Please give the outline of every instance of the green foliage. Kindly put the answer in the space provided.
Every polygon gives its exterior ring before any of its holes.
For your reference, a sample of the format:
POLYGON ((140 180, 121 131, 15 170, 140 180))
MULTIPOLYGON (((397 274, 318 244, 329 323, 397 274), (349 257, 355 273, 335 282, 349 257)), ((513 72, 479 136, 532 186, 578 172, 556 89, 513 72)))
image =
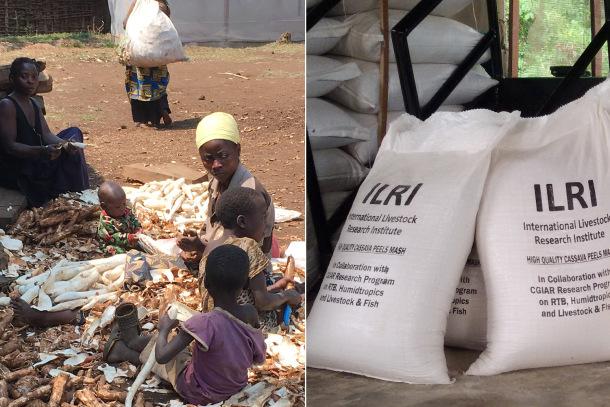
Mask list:
POLYGON ((519 61, 519 77, 546 77, 551 76, 549 67, 557 65, 572 65, 591 41, 590 9, 590 0, 556 0, 552 2, 545 0, 520 0, 519 61))
POLYGON ((10 43, 13 48, 17 48, 22 47, 28 44, 39 43, 76 47, 97 47, 112 48, 114 45, 112 38, 109 34, 99 34, 91 32, 80 32, 76 33, 63 33, 41 34, 17 36, 0 36, 0 42, 10 43))

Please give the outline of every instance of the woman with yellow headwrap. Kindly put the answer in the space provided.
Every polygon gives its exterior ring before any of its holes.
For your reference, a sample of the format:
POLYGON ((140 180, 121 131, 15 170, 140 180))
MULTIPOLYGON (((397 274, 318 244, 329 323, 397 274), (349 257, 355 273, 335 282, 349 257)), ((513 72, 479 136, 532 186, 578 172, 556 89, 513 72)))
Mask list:
POLYGON ((231 188, 242 187, 250 188, 259 191, 267 204, 267 208, 264 237, 262 241, 262 252, 270 254, 275 215, 272 198, 263 186, 246 168, 240 161, 240 135, 237 123, 231 114, 220 112, 215 112, 203 118, 197 126, 196 135, 196 144, 203 164, 208 173, 210 183, 209 190, 208 218, 206 223, 204 235, 200 238, 196 237, 191 238, 187 237, 179 239, 178 243, 179 247, 186 251, 192 251, 203 252, 206 243, 219 237, 222 233, 222 227, 215 212, 217 202, 222 193, 231 188))
MULTIPOLYGON (((219 242, 236 245, 247 252, 250 262, 249 292, 253 293, 244 299, 245 303, 252 303, 261 314, 261 326, 267 331, 277 327, 277 316, 274 310, 288 303, 294 305, 300 303, 301 297, 295 290, 277 291, 282 288, 280 283, 271 285, 270 266, 269 261, 274 223, 274 207, 271 197, 259 181, 240 162, 240 135, 236 121, 230 114, 217 112, 204 117, 197 126, 196 143, 201 159, 209 177, 209 188, 208 217, 203 235, 178 239, 178 246, 185 251, 197 252, 197 259, 203 256, 199 268, 202 277, 207 255, 219 242), (262 224, 255 236, 234 236, 228 237, 222 226, 217 212, 222 205, 218 205, 221 196, 230 189, 229 197, 243 191, 244 187, 261 193, 259 194, 241 194, 239 199, 249 199, 252 204, 256 204, 264 210, 264 218, 256 218, 262 224)), ((207 291, 202 286, 202 294, 207 291)))

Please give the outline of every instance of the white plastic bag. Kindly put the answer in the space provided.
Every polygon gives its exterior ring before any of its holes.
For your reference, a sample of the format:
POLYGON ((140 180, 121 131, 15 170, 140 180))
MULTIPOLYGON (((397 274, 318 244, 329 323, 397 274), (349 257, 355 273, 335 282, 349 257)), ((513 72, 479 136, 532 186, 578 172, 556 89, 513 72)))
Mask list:
POLYGON ((459 113, 437 113, 424 123, 406 114, 392 123, 372 169, 360 188, 343 229, 321 288, 308 319, 308 366, 343 371, 394 381, 417 383, 450 383, 446 367, 443 343, 448 310, 473 241, 476 215, 490 159, 490 152, 517 115, 477 110, 459 113))
MULTIPOLYGON (((408 44, 412 63, 459 64, 476 45, 483 35, 472 28, 457 21, 442 17, 428 16, 408 35, 408 44)), ((379 14, 378 10, 349 16, 345 22, 352 26, 349 31, 338 43, 330 53, 376 62, 380 60, 383 38, 380 28, 379 14)), ((389 26, 393 27, 406 15, 407 11, 395 10, 388 10, 389 26)), ((394 47, 390 44, 389 51, 389 62, 395 62, 394 47)), ((481 58, 479 64, 491 58, 488 50, 481 58)))
POLYGON ((479 213, 477 228, 477 246, 485 280, 488 303, 487 348, 466 374, 489 375, 520 369, 577 364, 610 360, 608 337, 610 330, 610 176, 609 146, 610 142, 610 83, 606 80, 582 97, 547 116, 521 120, 494 152, 490 171, 479 213))
POLYGON ((138 0, 127 22, 124 40, 119 58, 122 63, 139 67, 155 67, 187 60, 182 45, 179 35, 169 17, 160 10, 158 2, 154 0, 138 0))

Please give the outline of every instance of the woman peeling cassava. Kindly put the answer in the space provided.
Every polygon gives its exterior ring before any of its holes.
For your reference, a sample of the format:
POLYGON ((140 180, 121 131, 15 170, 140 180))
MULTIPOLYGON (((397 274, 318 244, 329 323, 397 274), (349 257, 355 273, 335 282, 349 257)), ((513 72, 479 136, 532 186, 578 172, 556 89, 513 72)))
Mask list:
POLYGON ((198 125, 196 133, 196 143, 204 168, 208 171, 209 181, 209 190, 208 217, 205 228, 205 233, 201 236, 184 237, 178 240, 178 245, 183 251, 197 252, 199 260, 207 243, 218 238, 222 235, 223 229, 216 212, 217 203, 221 195, 227 190, 240 187, 253 189, 261 193, 266 203, 266 209, 264 235, 260 243, 263 252, 269 256, 271 251, 275 215, 273 202, 270 195, 263 186, 246 168, 240 161, 241 145, 241 140, 237 123, 231 114, 217 112, 204 117, 198 125))
POLYGON ((11 66, 9 75, 14 91, 0 101, 0 186, 21 191, 26 197, 29 206, 38 207, 65 192, 78 192, 89 188, 88 174, 83 151, 70 142, 83 142, 83 134, 76 126, 66 129, 55 135, 49 128, 40 108, 31 97, 36 93, 39 72, 35 60, 23 57, 14 60, 11 66))

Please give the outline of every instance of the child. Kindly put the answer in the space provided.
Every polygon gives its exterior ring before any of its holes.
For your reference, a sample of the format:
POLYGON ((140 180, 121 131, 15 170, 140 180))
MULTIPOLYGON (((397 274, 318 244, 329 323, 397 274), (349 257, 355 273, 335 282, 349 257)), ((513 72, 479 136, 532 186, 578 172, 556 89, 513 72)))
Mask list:
POLYGON ((123 253, 138 247, 138 240, 137 235, 141 230, 141 226, 137 218, 126 205, 126 195, 121 186, 114 182, 110 181, 106 181, 99 187, 98 196, 102 210, 100 217, 97 233, 98 239, 100 242, 100 247, 105 254, 112 255, 123 253))
MULTIPOLYGON (((126 206, 126 196, 124 190, 116 182, 106 181, 99 187, 98 196, 102 210, 97 233, 101 248, 105 254, 112 255, 125 252, 132 248, 136 248, 138 244, 137 233, 142 229, 138 220, 126 206)), ((42 311, 34 309, 31 305, 19 298, 11 299, 11 305, 15 313, 16 318, 31 326, 44 328, 66 324, 83 325, 85 321, 84 313, 79 309, 75 309, 59 311, 42 311)))
POLYGON ((210 294, 202 283, 204 281, 207 258, 219 245, 226 244, 234 245, 242 249, 249 255, 249 277, 247 286, 238 297, 238 304, 253 304, 259 312, 259 317, 263 332, 273 331, 279 324, 276 311, 286 304, 297 305, 301 303, 301 295, 294 290, 286 290, 275 293, 275 290, 285 284, 272 284, 266 271, 270 262, 267 256, 262 251, 259 243, 265 235, 266 216, 268 207, 263 194, 255 189, 243 187, 235 187, 224 192, 218 201, 216 212, 223 229, 222 234, 215 240, 209 242, 203 254, 199 269, 200 275, 200 290, 202 295, 204 312, 213 308, 214 304, 210 294))
POLYGON ((173 328, 179 325, 178 321, 170 319, 166 313, 160 318, 156 340, 151 340, 151 336, 138 336, 127 343, 123 340, 115 338, 106 358, 111 363, 127 360, 137 365, 145 362, 154 348, 157 363, 153 368, 154 373, 171 383, 176 391, 186 402, 197 405, 204 405, 221 402, 236 394, 247 385, 247 370, 253 363, 260 364, 264 362, 266 349, 262 332, 257 329, 258 321, 256 310, 251 305, 238 305, 236 301, 238 293, 248 280, 248 255, 236 246, 224 245, 214 250, 208 258, 205 271, 205 286, 212 296, 216 307, 210 312, 197 314, 181 324, 177 334, 168 342, 168 335, 173 328), (194 341, 192 356, 187 350, 187 346, 194 341))

